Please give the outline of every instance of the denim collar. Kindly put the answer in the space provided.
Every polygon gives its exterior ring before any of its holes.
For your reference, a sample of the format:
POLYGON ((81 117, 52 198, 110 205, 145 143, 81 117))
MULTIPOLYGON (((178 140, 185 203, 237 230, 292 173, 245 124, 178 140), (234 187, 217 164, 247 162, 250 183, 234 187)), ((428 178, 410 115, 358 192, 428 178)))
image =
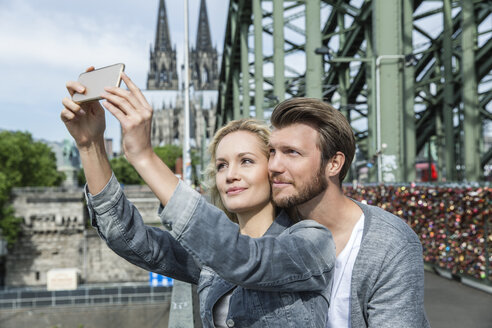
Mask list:
POLYGON ((276 236, 283 232, 286 229, 292 225, 292 222, 287 214, 284 210, 281 210, 281 211, 274 221, 264 234, 265 236, 270 235, 276 236))

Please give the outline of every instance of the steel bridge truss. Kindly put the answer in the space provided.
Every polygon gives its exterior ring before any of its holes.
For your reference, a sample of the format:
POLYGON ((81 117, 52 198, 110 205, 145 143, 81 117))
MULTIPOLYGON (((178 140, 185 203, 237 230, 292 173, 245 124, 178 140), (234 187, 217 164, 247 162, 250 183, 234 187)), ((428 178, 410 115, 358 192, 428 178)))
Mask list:
POLYGON ((317 97, 331 103, 346 115, 352 126, 358 142, 358 150, 351 176, 357 178, 361 168, 367 168, 370 181, 387 182, 415 181, 416 176, 415 164, 421 159, 437 163, 440 181, 480 181, 484 175, 484 169, 492 158, 492 148, 484 139, 484 130, 492 131, 492 1, 410 0, 387 1, 383 0, 365 0, 352 1, 330 0, 320 1, 256 0, 248 1, 230 0, 221 68, 216 127, 221 126, 232 119, 255 116, 267 120, 274 106, 282 100, 292 97, 317 97))

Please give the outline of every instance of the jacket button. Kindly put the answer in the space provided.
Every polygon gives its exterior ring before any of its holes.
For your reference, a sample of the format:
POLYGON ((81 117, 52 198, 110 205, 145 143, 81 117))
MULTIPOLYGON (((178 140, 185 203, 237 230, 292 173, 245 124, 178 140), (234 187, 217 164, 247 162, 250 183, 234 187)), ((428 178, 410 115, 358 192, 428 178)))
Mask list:
POLYGON ((232 319, 228 319, 226 322, 227 326, 230 327, 234 327, 234 323, 235 324, 233 320, 232 319))

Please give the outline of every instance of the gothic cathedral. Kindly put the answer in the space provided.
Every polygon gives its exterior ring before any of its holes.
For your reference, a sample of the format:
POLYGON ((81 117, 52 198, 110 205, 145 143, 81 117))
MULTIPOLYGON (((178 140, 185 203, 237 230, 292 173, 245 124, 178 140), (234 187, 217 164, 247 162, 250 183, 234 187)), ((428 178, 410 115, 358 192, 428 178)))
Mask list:
MULTIPOLYGON (((150 50, 150 66, 147 79, 147 90, 142 91, 154 108, 154 112, 151 135, 153 146, 169 144, 182 144, 183 134, 183 101, 182 96, 183 85, 179 83, 178 74, 178 66, 176 56, 176 46, 171 43, 170 33, 166 8, 164 0, 160 0, 159 5, 155 43, 150 50)), ((191 116, 190 129, 191 147, 202 148, 206 139, 213 135, 215 120, 215 110, 218 92, 218 54, 216 48, 212 46, 211 36, 206 4, 206 0, 201 0, 195 47, 190 46, 189 63, 191 79, 190 100, 190 106, 191 116)))

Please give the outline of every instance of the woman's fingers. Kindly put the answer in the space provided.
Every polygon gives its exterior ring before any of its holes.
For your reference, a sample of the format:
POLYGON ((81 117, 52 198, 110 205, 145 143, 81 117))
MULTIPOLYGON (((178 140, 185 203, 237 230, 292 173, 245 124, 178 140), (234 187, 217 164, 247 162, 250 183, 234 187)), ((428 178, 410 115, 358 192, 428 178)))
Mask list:
POLYGON ((80 114, 85 115, 86 113, 81 107, 81 106, 77 104, 69 98, 68 97, 64 97, 66 98, 63 98, 62 103, 66 109, 70 111, 75 114, 80 114))
POLYGON ((105 88, 107 92, 101 95, 101 97, 114 106, 120 110, 123 114, 128 115, 133 115, 136 110, 135 105, 129 101, 128 95, 123 94, 129 91, 121 90, 116 90, 120 88, 105 88))
POLYGON ((75 92, 83 94, 84 92, 85 94, 85 87, 77 81, 70 81, 66 83, 66 87, 69 92, 69 93, 72 97, 75 92))
POLYGON ((139 116, 144 119, 147 119, 152 116, 152 110, 143 96, 137 88, 138 93, 142 98, 144 102, 140 101, 134 91, 125 90, 121 88, 115 87, 107 87, 105 89, 107 93, 100 96, 109 101, 114 105, 118 107, 127 115, 134 115, 139 116))
MULTIPOLYGON (((85 87, 77 81, 70 81, 66 83, 66 87, 72 97, 75 92, 82 94, 85 93, 85 87)), ((94 66, 91 66, 86 69, 86 72, 89 72, 95 70, 94 66)))
POLYGON ((66 108, 65 107, 62 111, 60 116, 63 122, 67 122, 73 120, 75 118, 75 114, 73 112, 66 108))
POLYGON ((122 74, 122 78, 125 83, 130 91, 131 92, 132 92, 145 109, 150 110, 152 110, 151 106, 148 103, 141 91, 125 73, 123 72, 122 74))
POLYGON ((116 117, 122 126, 125 125, 127 118, 126 114, 119 108, 114 105, 109 101, 108 102, 107 100, 102 103, 105 108, 116 117))
POLYGON ((122 77, 129 90, 127 90, 117 87, 105 87, 106 92, 100 96, 104 99, 103 106, 116 117, 124 128, 129 129, 146 126, 150 121, 152 117, 152 109, 138 87, 129 79, 127 75, 123 73, 122 77))

